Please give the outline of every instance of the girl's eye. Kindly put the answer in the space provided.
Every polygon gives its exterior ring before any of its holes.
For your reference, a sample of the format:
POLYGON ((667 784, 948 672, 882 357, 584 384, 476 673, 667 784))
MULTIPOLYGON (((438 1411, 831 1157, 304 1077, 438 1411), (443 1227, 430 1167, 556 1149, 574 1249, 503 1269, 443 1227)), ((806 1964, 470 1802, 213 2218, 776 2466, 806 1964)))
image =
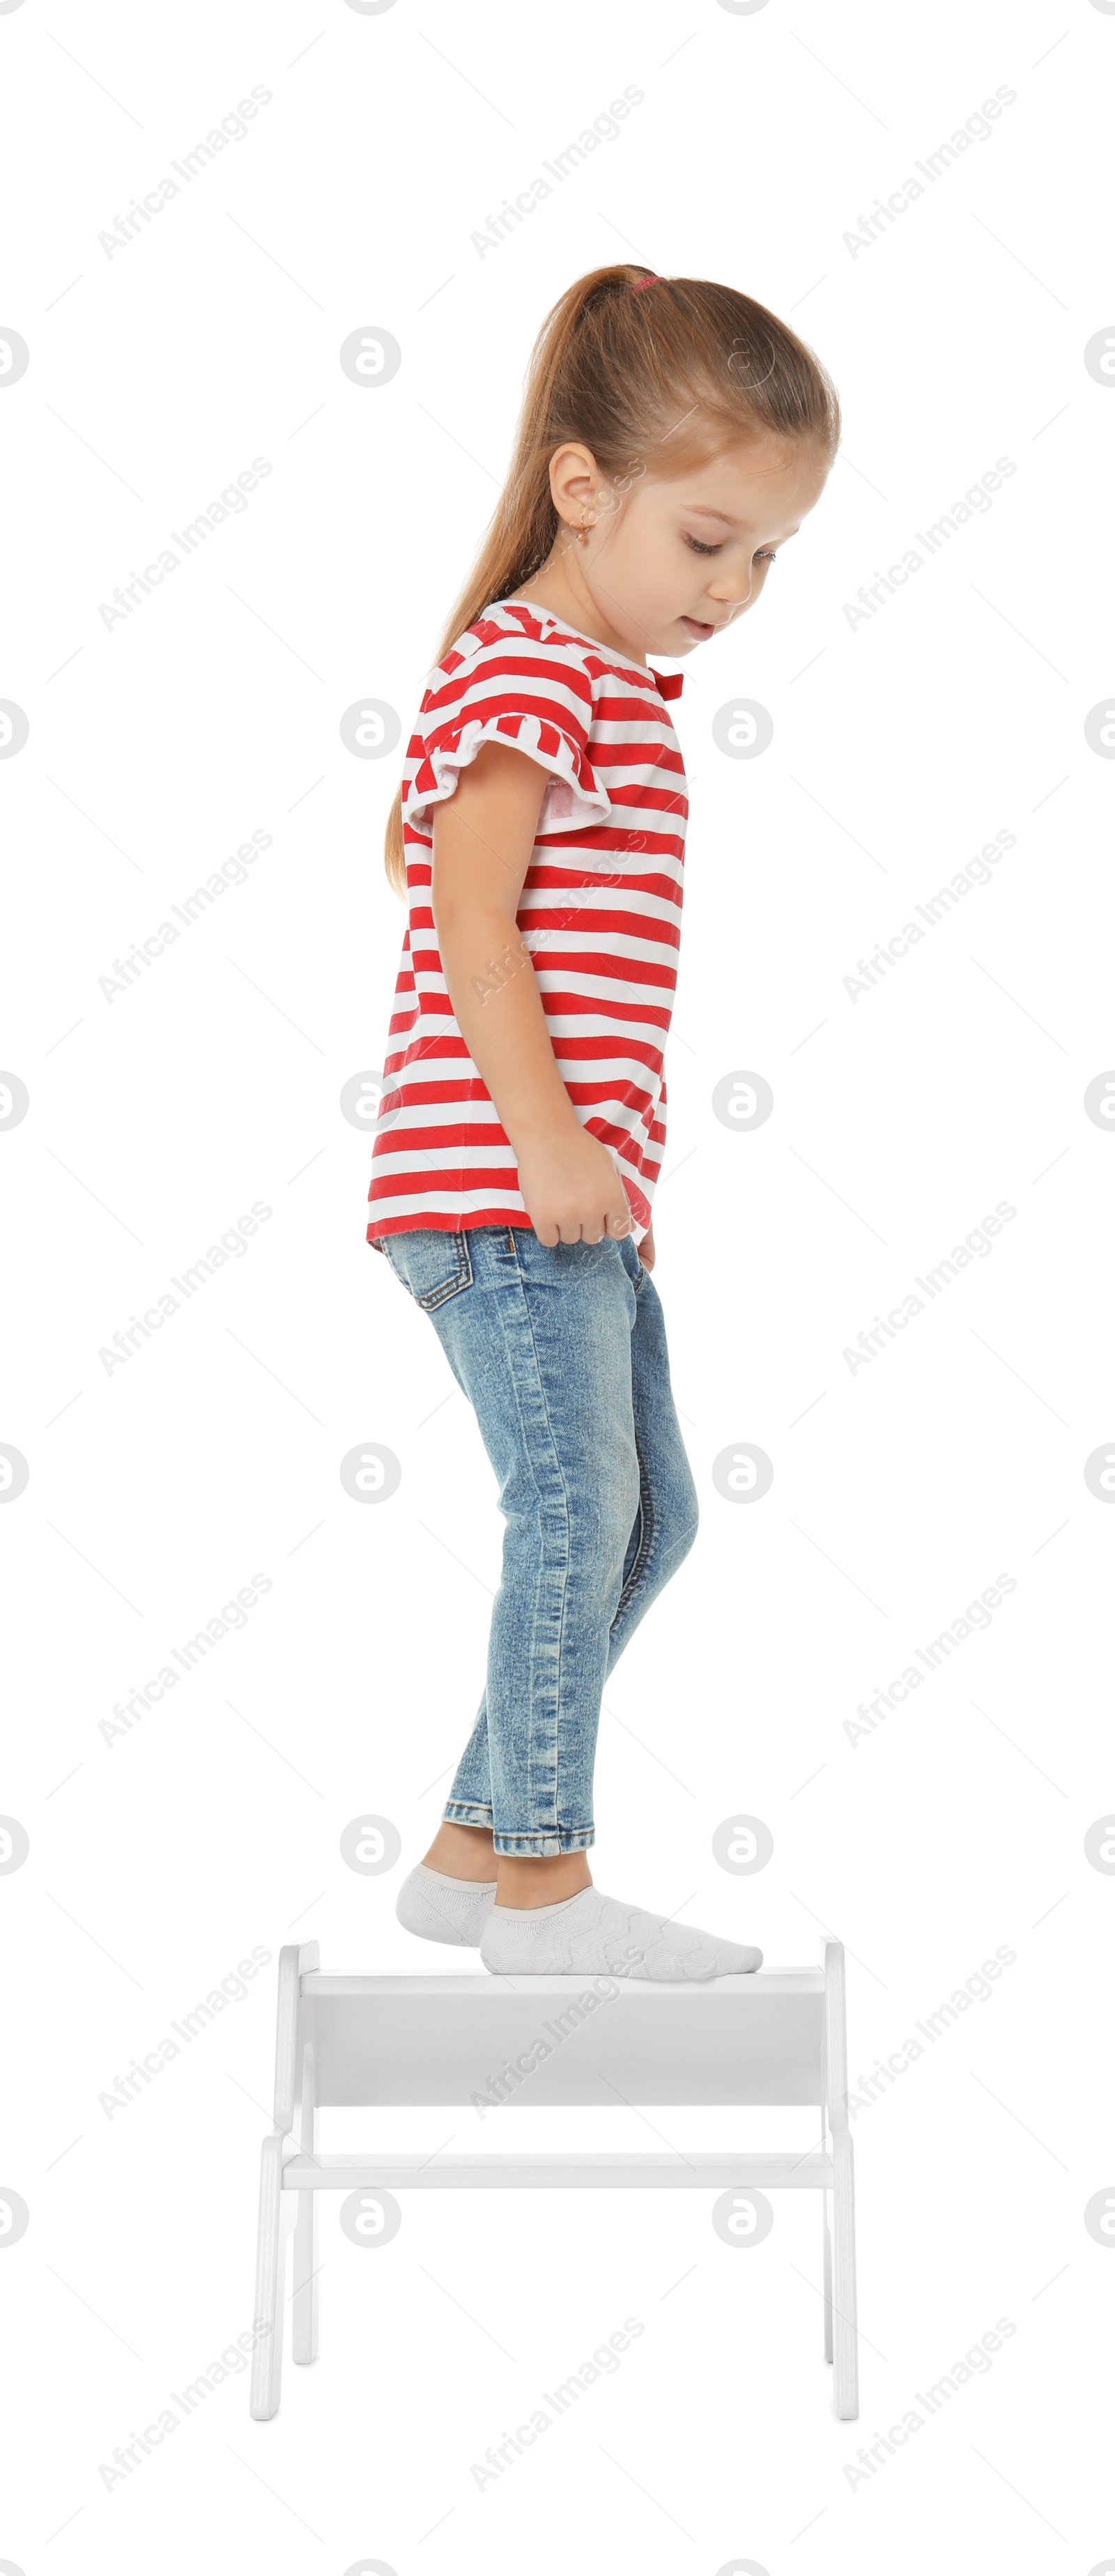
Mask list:
MULTIPOLYGON (((704 556, 714 556, 722 550, 722 543, 710 544, 699 541, 687 533, 685 540, 690 549, 704 556)), ((773 562, 778 559, 776 550, 764 550, 756 554, 754 561, 759 562, 773 562)))

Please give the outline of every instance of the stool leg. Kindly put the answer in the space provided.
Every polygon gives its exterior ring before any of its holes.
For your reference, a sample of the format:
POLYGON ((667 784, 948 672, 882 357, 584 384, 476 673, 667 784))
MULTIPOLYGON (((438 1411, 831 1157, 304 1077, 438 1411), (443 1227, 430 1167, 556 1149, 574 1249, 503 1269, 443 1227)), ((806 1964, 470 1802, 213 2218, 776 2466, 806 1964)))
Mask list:
MULTIPOLYGON (((292 2350, 295 2363, 315 2362, 318 2350, 318 2193, 312 2189, 298 2192, 298 2212, 294 2240, 293 2274, 294 2280, 292 2350)), ((307 2045, 304 2054, 300 2133, 300 2153, 313 2155, 315 2147, 316 2112, 312 2045, 307 2045)))
POLYGON ((293 2358, 296 2363, 313 2363, 318 2353, 317 2192, 309 2190, 298 2193, 298 2215, 294 2238, 293 2358))
POLYGON ((278 2410, 281 2373, 281 2339, 279 2323, 283 2265, 282 2192, 281 2188, 283 2139, 277 2130, 264 2139, 262 2151, 254 2324, 257 2340, 253 2348, 250 2411, 255 2420, 269 2420, 278 2410))
POLYGON ((839 2418, 854 2419, 858 2414, 858 2346, 855 2247, 853 2159, 851 2137, 845 2128, 833 2134, 833 2259, 832 2314, 836 2411, 839 2418))
POLYGON ((824 2312, 824 2356, 827 2363, 833 2363, 832 2284, 832 2246, 829 2213, 829 2191, 822 2189, 821 2196, 823 2231, 823 2290, 824 2312))

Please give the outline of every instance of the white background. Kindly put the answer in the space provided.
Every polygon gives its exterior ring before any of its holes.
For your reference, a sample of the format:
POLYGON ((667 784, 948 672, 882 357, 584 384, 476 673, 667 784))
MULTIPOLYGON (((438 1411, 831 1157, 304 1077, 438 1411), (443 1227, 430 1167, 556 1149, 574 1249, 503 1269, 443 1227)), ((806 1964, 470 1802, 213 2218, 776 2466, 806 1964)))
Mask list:
MULTIPOLYGON (((1109 802, 1115 775, 1083 733, 1110 680, 1109 586, 1096 536, 1110 476, 1108 387, 1085 370, 1084 345, 1112 320, 1098 177, 1109 148, 1115 20, 1087 0, 897 12, 880 6, 519 8, 290 0, 166 11, 28 0, 1 15, 8 311, 31 362, 0 394, 10 575, 0 691, 29 716, 26 748, 2 764, 7 959, 2 1062, 28 1086, 30 1112, 2 1138, 9 1232, 4 1439, 29 1461, 28 1488, 0 1516, 8 1586, 5 1809, 26 1827, 30 1856, 0 1887, 10 1917, 3 2174, 32 2217, 3 2257, 11 2378, 0 2556, 21 2570, 390 2569, 796 2570, 1091 2569, 1115 2552, 1101 2465, 1111 2261, 1082 2212, 1111 2181, 1110 1882, 1082 1848, 1110 1793, 1109 1562, 1115 1523, 1082 1471, 1112 1434, 1110 1134, 1084 1113, 1085 1086, 1113 1064, 1109 802), (840 387, 846 440, 824 499, 720 654, 690 659, 678 718, 694 799, 657 1275, 704 1521, 697 1549, 616 1672, 600 1737, 595 1872, 605 1888, 810 1964, 823 1927, 847 1941, 853 2081, 1003 1947, 1014 1964, 857 2119, 862 2418, 838 2424, 822 2356, 816 2199, 780 2195, 772 2235, 745 2255, 718 2240, 705 2194, 414 2196, 391 2246, 360 2252, 323 2208, 322 2355, 258 2427, 237 2374, 110 2488, 98 2469, 251 2323, 258 2142, 268 2120, 278 1946, 314 1936, 329 1970, 450 1968, 395 1925, 394 1890, 427 1842, 478 1700, 501 1530, 479 1438, 427 1325, 363 1242, 370 1140, 340 1115, 341 1084, 382 1061, 402 920, 377 852, 398 766, 350 756, 339 718, 366 691, 411 719, 433 643, 499 490, 530 342, 552 301, 584 269, 625 258, 746 288, 810 339, 840 387), (480 2489, 470 2466, 631 2315, 644 2333, 537 2448, 480 2489), (854 1003, 842 979, 1001 828, 1017 841, 985 885, 854 1003), (256 828, 273 838, 243 884, 111 1000, 98 980, 256 828), (620 131, 483 259, 469 237, 630 83, 646 93, 620 131), (100 1723, 259 1570, 273 1589, 162 1705, 107 1743, 100 1723), (273 471, 160 589, 108 629, 97 608, 259 455, 273 471), (249 129, 111 258, 97 238, 257 83, 273 95, 249 129), (1003 1571, 1017 1589, 905 1706, 853 1743, 844 1724, 1003 1571), (853 1375, 843 1352, 1003 1199, 1017 1214, 892 1345, 853 1375), (1018 94, 992 129, 856 258, 842 236, 1003 84, 1018 94), (255 1947, 272 1955, 259 1978, 111 2119, 97 2098, 255 1947), (842 610, 1003 455, 1017 472, 876 615, 852 628, 842 610), (272 1211, 247 1248, 111 1372, 98 1354, 258 1199, 272 1211), (896 2455, 852 2486, 844 2467, 1004 2316, 1016 2331, 896 2455), (757 1879, 726 1875, 710 1844, 735 1805, 769 1823, 775 1855, 757 1879), (716 751, 710 721, 735 691, 770 708, 774 742, 752 763, 716 751), (403 1482, 381 1509, 349 1501, 338 1462, 366 1439, 396 1452, 403 1482), (396 1870, 360 1878, 338 1850, 363 1801, 403 1836, 396 1870), (775 1481, 753 1508, 720 1498, 710 1464, 740 1439, 769 1452, 775 1481), (774 1115, 750 1136, 713 1116, 714 1083, 743 1068, 772 1084, 774 1115), (392 383, 358 389, 337 352, 362 325, 388 329, 404 353, 392 383)), ((793 2118, 665 2114, 668 2142, 794 2140, 793 2118)), ((603 2136, 600 2116, 523 2114, 518 2143, 603 2136)), ((382 2119, 374 2135, 437 2145, 435 2113, 382 2119)), ((618 2113, 608 2142, 654 2145, 635 2114, 618 2113)))

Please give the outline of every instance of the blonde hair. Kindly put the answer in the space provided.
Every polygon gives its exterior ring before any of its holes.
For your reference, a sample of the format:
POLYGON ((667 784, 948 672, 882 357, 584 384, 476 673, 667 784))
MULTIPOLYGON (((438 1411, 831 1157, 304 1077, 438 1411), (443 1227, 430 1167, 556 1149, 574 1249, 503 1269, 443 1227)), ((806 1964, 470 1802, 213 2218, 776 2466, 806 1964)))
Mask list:
MULTIPOLYGON (((548 316, 532 353, 508 477, 477 558, 436 648, 434 665, 488 605, 515 592, 548 560, 561 524, 550 494, 549 467, 554 451, 571 438, 588 446, 607 481, 625 489, 638 474, 666 460, 674 473, 731 445, 766 435, 812 443, 832 461, 840 438, 840 407, 832 381, 809 348, 771 311, 737 290, 711 281, 656 277, 633 265, 591 271, 567 290, 548 316)), ((406 893, 406 874, 400 791, 388 820, 384 845, 387 874, 397 892, 406 893)))

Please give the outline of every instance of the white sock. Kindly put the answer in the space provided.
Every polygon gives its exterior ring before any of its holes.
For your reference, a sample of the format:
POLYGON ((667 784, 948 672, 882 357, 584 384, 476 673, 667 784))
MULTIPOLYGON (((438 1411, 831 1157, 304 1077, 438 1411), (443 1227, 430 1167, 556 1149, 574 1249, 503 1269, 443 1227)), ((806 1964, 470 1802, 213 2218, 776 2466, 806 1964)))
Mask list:
POLYGON ((612 1898, 591 1885, 569 1899, 532 1910, 493 1905, 484 1922, 479 1944, 483 1966, 496 1975, 580 1975, 603 1973, 645 1981, 706 1981, 717 1976, 754 1972, 761 1964, 762 1952, 677 1923, 612 1898))
POLYGON ((479 1946, 482 1931, 494 1901, 496 1882, 463 1880, 440 1873, 423 1863, 414 1868, 400 1889, 395 1908, 397 1919, 410 1931, 422 1938, 456 1946, 479 1946))

